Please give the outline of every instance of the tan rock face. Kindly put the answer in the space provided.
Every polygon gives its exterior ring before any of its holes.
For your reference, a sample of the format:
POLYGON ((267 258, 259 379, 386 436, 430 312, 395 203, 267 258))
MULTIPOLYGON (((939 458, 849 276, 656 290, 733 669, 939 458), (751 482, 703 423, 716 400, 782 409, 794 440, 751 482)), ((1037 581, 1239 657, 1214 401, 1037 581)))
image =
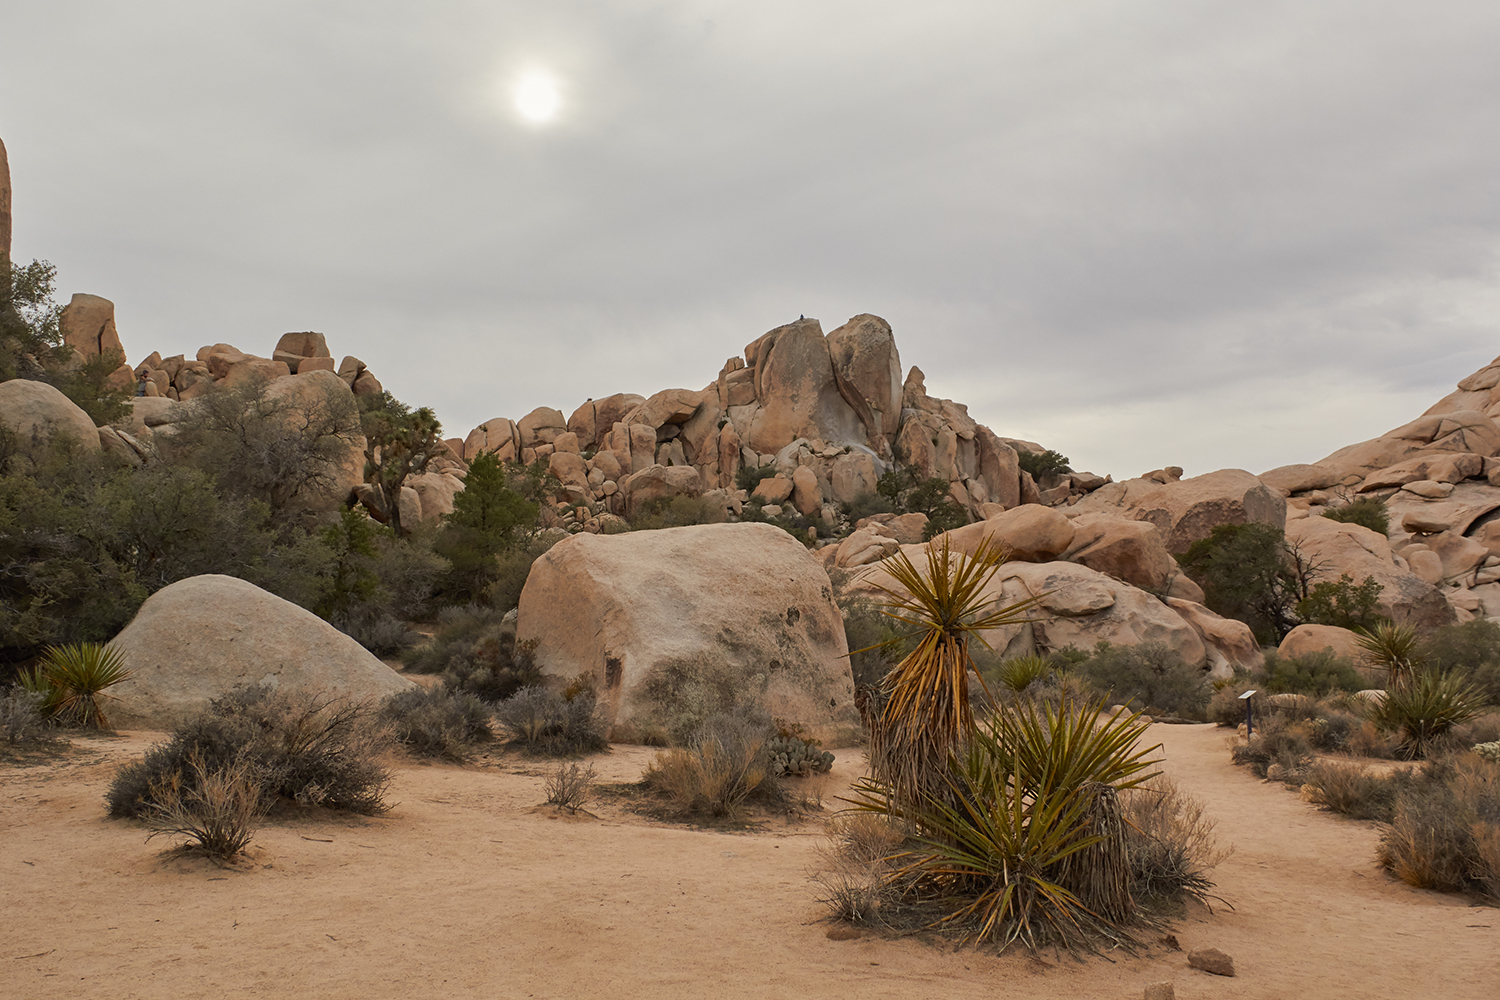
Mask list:
POLYGON ((768 504, 780 504, 791 496, 794 488, 793 482, 784 476, 779 475, 762 479, 752 492, 752 497, 768 504))
POLYGON ((517 421, 519 444, 522 449, 535 447, 539 444, 551 444, 558 436, 567 430, 566 421, 561 412, 549 407, 539 407, 517 421))
POLYGON ((1359 485, 1359 492, 1393 488, 1424 481, 1434 481, 1451 484, 1482 475, 1484 468, 1484 459, 1478 455, 1467 453, 1439 453, 1418 456, 1384 469, 1372 473, 1359 485))
POLYGON ((1217 678, 1232 676, 1236 669, 1253 670, 1263 666, 1264 657, 1250 627, 1242 622, 1217 615, 1199 603, 1175 598, 1168 598, 1166 604, 1195 630, 1205 645, 1210 675, 1217 678))
POLYGON ((750 422, 745 439, 749 447, 760 453, 772 454, 799 437, 818 438, 835 443, 868 443, 861 420, 839 392, 827 343, 817 321, 808 319, 774 329, 746 347, 745 360, 754 372, 754 385, 759 408, 750 422))
POLYGON ((8 259, 11 251, 12 231, 12 191, 6 150, 3 141, 0 141, 0 256, 8 259))
POLYGON ((684 389, 666 389, 655 394, 620 419, 627 424, 645 424, 656 430, 667 424, 681 424, 689 419, 703 403, 702 393, 684 389))
POLYGON ((74 295, 68 305, 64 307, 59 318, 59 323, 64 342, 76 352, 77 356, 85 360, 112 353, 124 361, 125 353, 116 328, 114 302, 99 296, 79 293, 74 295))
POLYGON ((520 448, 516 426, 510 419, 498 417, 490 420, 472 430, 464 441, 463 456, 466 461, 471 461, 484 452, 494 453, 499 461, 515 461, 519 455, 520 448))
POLYGON ((1435 453, 1467 452, 1487 458, 1500 453, 1500 428, 1483 411, 1462 409, 1441 413, 1431 413, 1389 432, 1382 437, 1341 448, 1317 464, 1340 470, 1345 475, 1342 481, 1352 485, 1360 482, 1371 473, 1394 466, 1414 456, 1435 453))
POLYGON ((1135 518, 1154 524, 1162 534, 1168 551, 1175 555, 1186 552, 1193 542, 1207 537, 1215 526, 1230 524, 1260 523, 1282 528, 1286 519, 1286 502, 1279 492, 1268 487, 1247 471, 1229 469, 1161 485, 1140 497, 1135 512, 1135 518))
POLYGON ((208 574, 179 581, 154 594, 111 644, 122 653, 132 676, 109 691, 117 700, 109 714, 117 727, 166 730, 206 707, 209 701, 245 687, 265 684, 363 700, 381 698, 413 686, 353 640, 308 611, 236 578, 208 574))
POLYGON ((1340 484, 1343 476, 1335 469, 1325 466, 1309 464, 1294 464, 1270 470, 1257 477, 1266 485, 1285 494, 1324 489, 1340 484))
POLYGON ((1002 545, 1010 554, 1012 560, 1027 562, 1052 562, 1068 550, 1077 532, 1073 522, 1056 510, 1036 505, 1026 505, 1004 512, 991 519, 964 526, 936 536, 932 542, 941 545, 945 537, 954 551, 972 555, 984 541, 1002 545))
MULTIPOLYGON (((463 481, 450 473, 430 472, 408 478, 405 485, 414 491, 418 499, 421 521, 435 523, 454 510, 454 497, 463 489, 463 481)), ((409 524, 404 519, 402 524, 409 524)))
POLYGON ((761 704, 776 717, 801 724, 827 745, 836 745, 859 732, 842 623, 821 564, 794 539, 773 526, 753 523, 696 526, 612 535, 579 534, 556 544, 534 564, 520 600, 517 639, 536 642, 537 663, 551 676, 568 679, 585 672, 594 677, 616 736, 637 734, 644 723, 681 711, 678 703, 710 690, 730 690, 734 701, 761 704))
POLYGON ((1398 622, 1424 626, 1451 624, 1455 621, 1454 611, 1440 591, 1413 573, 1396 566, 1388 538, 1360 525, 1339 522, 1313 515, 1293 520, 1286 524, 1286 539, 1316 569, 1311 582, 1337 582, 1341 574, 1348 574, 1357 585, 1370 575, 1383 586, 1377 605, 1380 613, 1398 622))
POLYGON ((697 470, 690 466, 666 467, 652 464, 628 476, 619 485, 624 496, 627 514, 634 514, 646 501, 680 496, 695 497, 702 495, 705 490, 697 470))
POLYGON ((832 499, 839 503, 851 502, 862 496, 875 493, 879 478, 874 458, 862 451, 854 451, 835 458, 832 463, 830 477, 832 499))
POLYGON ((1076 531, 1061 558, 1086 566, 1154 593, 1162 591, 1180 571, 1176 562, 1168 551, 1158 530, 1152 523, 1103 514, 1084 514, 1071 521, 1076 531))
POLYGON ((309 331, 305 332, 285 333, 279 340, 275 348, 276 352, 284 352, 300 358, 332 358, 323 333, 309 331))
POLYGON ((870 441, 877 451, 883 451, 899 429, 902 392, 901 363, 890 326, 881 318, 866 313, 855 317, 826 336, 837 386, 842 396, 859 417, 870 441))
POLYGON ((97 429, 86 413, 57 389, 45 383, 21 379, 0 382, 0 426, 9 430, 15 437, 17 446, 22 453, 39 462, 64 440, 70 440, 84 453, 96 453, 102 448, 97 429))
POLYGON ((799 466, 794 472, 792 478, 793 489, 791 496, 792 503, 801 514, 808 516, 819 510, 822 504, 822 496, 817 477, 808 466, 799 466))

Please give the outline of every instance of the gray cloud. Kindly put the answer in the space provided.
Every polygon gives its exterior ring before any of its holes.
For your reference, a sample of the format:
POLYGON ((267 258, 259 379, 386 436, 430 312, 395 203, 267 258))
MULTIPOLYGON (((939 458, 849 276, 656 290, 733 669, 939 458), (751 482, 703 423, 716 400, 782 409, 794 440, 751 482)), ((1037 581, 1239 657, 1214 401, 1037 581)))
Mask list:
POLYGON ((1495 354, 1500 78, 1500 12, 1492 4, 1091 2, 1075 3, 692 2, 115 4, 69 0, 9 12, 0 92, 16 190, 16 253, 57 262, 63 288, 113 297, 132 355, 226 341, 263 353, 285 329, 323 329, 336 351, 359 354, 404 400, 434 404, 452 432, 544 404, 569 409, 590 395, 704 384, 753 337, 802 313, 834 326, 864 310, 891 320, 906 362, 1001 433, 1036 438, 1117 477, 1172 462, 1196 470, 1308 460, 1406 421, 1495 354), (524 126, 505 105, 503 83, 534 62, 563 81, 564 115, 549 128, 524 126))

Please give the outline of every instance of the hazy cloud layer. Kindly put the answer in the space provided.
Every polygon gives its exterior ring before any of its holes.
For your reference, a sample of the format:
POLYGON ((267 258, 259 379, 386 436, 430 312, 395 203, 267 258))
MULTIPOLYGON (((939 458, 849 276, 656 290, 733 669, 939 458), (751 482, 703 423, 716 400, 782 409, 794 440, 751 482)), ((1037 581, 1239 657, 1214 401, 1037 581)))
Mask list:
POLYGON ((16 255, 54 260, 63 289, 113 297, 131 359, 224 341, 265 354, 284 330, 321 329, 336 352, 360 355, 401 399, 435 405, 451 433, 544 404, 569 410, 590 395, 707 384, 727 357, 767 329, 806 313, 831 329, 859 311, 883 315, 934 393, 959 399, 1000 433, 1036 439, 1117 478, 1170 463, 1194 472, 1310 460, 1408 420, 1500 351, 1496 284, 1500 229, 1500 6, 1482 2, 1087 2, 1069 3, 689 2, 129 4, 57 0, 6 11, 0 114, 16 190, 16 255), (545 127, 522 122, 504 89, 527 66, 545 66, 562 81, 563 114, 545 127))

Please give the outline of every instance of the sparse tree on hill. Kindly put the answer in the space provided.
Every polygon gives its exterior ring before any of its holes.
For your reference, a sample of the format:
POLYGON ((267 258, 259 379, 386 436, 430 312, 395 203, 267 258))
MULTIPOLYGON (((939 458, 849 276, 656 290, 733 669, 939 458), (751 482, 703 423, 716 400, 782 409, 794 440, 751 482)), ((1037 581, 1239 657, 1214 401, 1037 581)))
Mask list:
POLYGON ((441 425, 433 411, 426 407, 414 410, 398 400, 387 390, 376 396, 361 397, 361 421, 366 440, 365 481, 378 489, 380 502, 388 523, 398 538, 406 537, 410 529, 402 525, 399 503, 402 489, 408 478, 425 473, 432 460, 445 452, 445 446, 441 436, 441 425))

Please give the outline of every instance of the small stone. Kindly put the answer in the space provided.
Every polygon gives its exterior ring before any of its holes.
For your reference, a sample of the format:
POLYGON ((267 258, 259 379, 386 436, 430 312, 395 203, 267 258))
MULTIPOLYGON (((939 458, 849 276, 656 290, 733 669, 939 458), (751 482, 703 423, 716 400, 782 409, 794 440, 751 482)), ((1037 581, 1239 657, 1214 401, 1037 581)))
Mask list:
POLYGON ((1174 988, 1172 981, 1164 981, 1145 985, 1144 1000, 1175 1000, 1174 988))
POLYGON ((1212 974, 1229 977, 1236 975, 1232 958, 1217 949, 1209 948, 1189 952, 1188 961, 1190 966, 1212 974))

